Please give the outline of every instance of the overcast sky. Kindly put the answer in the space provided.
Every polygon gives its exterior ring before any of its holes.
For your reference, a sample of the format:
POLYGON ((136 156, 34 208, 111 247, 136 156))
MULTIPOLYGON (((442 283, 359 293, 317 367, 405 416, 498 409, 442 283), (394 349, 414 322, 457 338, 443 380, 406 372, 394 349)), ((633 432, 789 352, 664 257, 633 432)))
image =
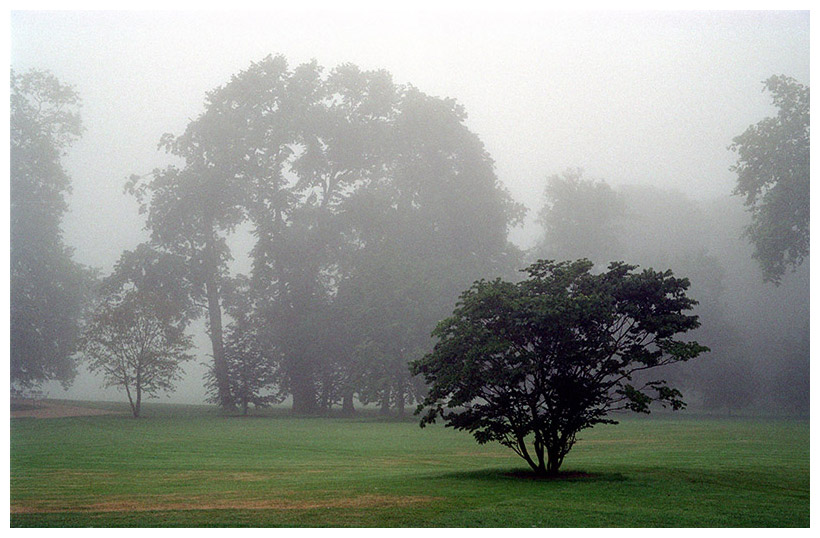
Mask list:
MULTIPOLYGON (((734 136, 773 111, 760 83, 773 74, 785 74, 809 84, 809 12, 574 12, 472 11, 467 9, 432 12, 291 11, 287 12, 12 12, 11 17, 11 68, 21 72, 31 68, 51 70, 62 82, 74 86, 83 99, 82 117, 87 131, 65 159, 74 188, 64 226, 66 243, 76 248, 76 260, 109 271, 123 250, 133 248, 145 237, 135 203, 121 192, 127 175, 142 174, 169 161, 156 147, 163 132, 179 134, 202 109, 205 93, 269 54, 281 53, 294 65, 314 58, 327 69, 348 61, 367 69, 386 68, 398 83, 411 83, 430 95, 455 98, 467 108, 469 127, 480 136, 497 165, 498 176, 518 201, 537 211, 545 177, 571 167, 582 167, 588 176, 614 184, 651 184, 690 193, 695 198, 728 196, 733 186, 733 154, 726 149, 734 136)), ((531 223, 512 236, 520 246, 530 246, 535 232, 531 223)))

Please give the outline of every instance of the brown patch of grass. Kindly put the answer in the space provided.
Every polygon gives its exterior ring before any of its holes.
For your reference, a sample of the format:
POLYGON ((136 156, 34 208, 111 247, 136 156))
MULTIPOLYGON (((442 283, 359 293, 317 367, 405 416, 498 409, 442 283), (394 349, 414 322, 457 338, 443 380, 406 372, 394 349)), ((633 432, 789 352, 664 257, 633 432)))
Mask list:
POLYGON ((622 445, 649 444, 656 443, 656 440, 646 439, 579 439, 575 446, 586 445, 622 445))
POLYGON ((26 405, 25 408, 18 407, 11 410, 11 418, 29 418, 46 419, 72 417, 106 415, 121 415, 126 413, 101 409, 72 406, 59 403, 43 400, 37 402, 37 406, 31 405, 26 405))
POLYGON ((379 458, 372 461, 375 465, 387 467, 392 467, 405 465, 409 465, 412 463, 411 460, 404 458, 379 458))
POLYGON ((48 470, 45 474, 58 480, 63 480, 67 478, 82 478, 100 480, 98 479, 114 478, 116 477, 115 473, 107 471, 89 471, 65 469, 58 469, 56 470, 48 470))
POLYGON ((509 450, 499 450, 494 452, 486 451, 462 451, 455 453, 455 456, 460 457, 466 457, 470 458, 479 457, 485 457, 494 458, 505 457, 515 454, 509 450))
POLYGON ((248 472, 236 472, 234 473, 228 473, 226 477, 231 480, 243 482, 256 482, 269 480, 271 477, 271 475, 267 474, 248 472))
POLYGON ((416 457, 412 457, 408 458, 379 458, 372 461, 375 466, 390 467, 395 467, 415 465, 438 465, 442 463, 442 460, 430 459, 420 459, 416 457))
POLYGON ((298 500, 282 498, 268 499, 215 499, 211 496, 200 496, 181 499, 177 497, 161 499, 123 499, 77 505, 70 505, 56 501, 30 501, 11 503, 11 514, 67 512, 134 512, 157 511, 198 510, 302 510, 325 508, 356 508, 399 507, 432 502, 436 497, 419 496, 359 495, 354 497, 319 500, 298 500))
POLYGON ((229 471, 215 471, 189 470, 187 471, 180 471, 175 473, 159 472, 157 479, 165 482, 181 480, 195 481, 208 480, 232 481, 245 482, 257 482, 270 480, 283 473, 261 472, 237 471, 233 472, 229 471))

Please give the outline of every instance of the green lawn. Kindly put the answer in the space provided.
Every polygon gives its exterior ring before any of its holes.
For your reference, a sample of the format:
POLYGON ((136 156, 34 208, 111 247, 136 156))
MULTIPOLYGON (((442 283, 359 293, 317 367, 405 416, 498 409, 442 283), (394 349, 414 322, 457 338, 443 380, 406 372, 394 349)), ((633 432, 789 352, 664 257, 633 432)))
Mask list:
POLYGON ((557 480, 533 480, 523 473, 527 464, 499 445, 478 446, 469 435, 436 426, 420 429, 415 422, 388 422, 369 416, 354 419, 294 418, 276 410, 266 417, 223 417, 205 407, 147 405, 145 418, 135 420, 122 415, 42 420, 14 418, 11 422, 11 526, 402 526, 407 527, 696 526, 809 526, 809 421, 695 418, 682 414, 660 418, 625 418, 619 426, 602 426, 584 432, 563 465, 570 477, 557 480))

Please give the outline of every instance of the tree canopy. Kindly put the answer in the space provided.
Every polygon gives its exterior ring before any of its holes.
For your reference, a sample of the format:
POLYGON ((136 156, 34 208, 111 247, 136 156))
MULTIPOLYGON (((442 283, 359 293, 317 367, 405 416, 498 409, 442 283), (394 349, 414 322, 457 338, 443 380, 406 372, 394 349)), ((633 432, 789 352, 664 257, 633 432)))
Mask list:
POLYGON ((654 401, 678 410, 684 406, 680 392, 663 381, 646 376, 648 370, 696 357, 708 349, 693 341, 682 341, 676 336, 699 326, 697 316, 685 314, 697 303, 685 295, 690 282, 652 269, 635 272, 636 266, 613 262, 605 273, 593 274, 590 261, 558 262, 542 260, 525 269, 528 278, 517 283, 479 280, 463 293, 452 316, 439 323, 433 334, 439 339, 432 353, 412 363, 413 372, 424 377, 430 391, 418 408, 423 426, 442 418, 447 426, 471 432, 480 444, 495 440, 512 449, 539 474, 557 473, 578 432, 599 423, 615 423, 610 414, 620 409, 647 413, 654 401))
POLYGON ((792 78, 782 75, 769 77, 764 83, 764 89, 772 95, 772 101, 778 110, 777 114, 748 127, 742 134, 734 138, 729 148, 738 155, 738 160, 730 169, 737 174, 737 184, 733 193, 743 196, 752 216, 752 221, 745 233, 755 247, 753 256, 759 263, 766 281, 779 283, 787 268, 797 268, 809 254, 810 218, 809 188, 810 176, 810 89, 792 78))
POLYGON ((193 358, 188 352, 194 343, 184 332, 192 316, 193 306, 180 278, 184 271, 184 260, 177 256, 156 251, 144 244, 133 251, 123 253, 112 275, 103 281, 100 297, 86 324, 80 343, 80 348, 91 371, 102 373, 107 386, 118 387, 126 392, 135 418, 139 417, 143 395, 154 395, 160 391, 171 391, 181 374, 181 363, 193 358))
POLYGON ((626 218, 626 202, 623 196, 613 190, 607 183, 584 178, 582 169, 569 169, 559 175, 553 175, 547 178, 544 190, 544 203, 538 214, 538 223, 542 227, 543 235, 536 249, 540 257, 562 259, 589 258, 597 261, 620 259, 622 249, 618 232, 626 218))
POLYGON ((395 84, 387 71, 366 71, 348 63, 326 71, 314 61, 291 67, 282 56, 268 56, 232 77, 230 81, 208 93, 204 112, 179 136, 165 135, 160 144, 185 161, 184 167, 169 166, 146 177, 134 177, 127 187, 143 201, 154 245, 187 259, 192 292, 198 293, 207 309, 214 362, 210 377, 219 404, 228 407, 235 404, 230 369, 240 364, 227 355, 236 352, 250 358, 252 342, 265 342, 265 355, 274 361, 278 388, 293 396, 293 409, 309 413, 349 397, 355 377, 359 394, 372 393, 373 377, 385 375, 382 368, 362 368, 355 351, 367 349, 366 356, 391 352, 390 386, 382 389, 401 408, 410 381, 406 365, 413 352, 430 349, 429 324, 447 314, 444 305, 477 276, 518 261, 506 238, 508 227, 520 219, 522 211, 497 180, 493 163, 478 137, 465 126, 466 112, 453 100, 428 96, 414 87, 395 84), (228 236, 245 223, 254 237, 247 312, 240 315, 246 322, 231 324, 229 351, 222 333, 222 316, 227 288, 228 236), (428 304, 413 295, 418 285, 395 287, 403 294, 369 302, 366 309, 344 307, 352 288, 368 290, 405 279, 410 283, 431 275, 436 279, 425 293, 434 297, 428 304), (393 343, 388 341, 401 313, 421 303, 425 311, 407 324, 397 347, 406 353, 393 357, 393 343), (383 258, 399 246, 408 248, 399 274, 391 275, 396 262, 383 258), (361 331, 367 319, 378 322, 374 330, 361 331))
POLYGON ((70 178, 60 162, 66 150, 83 133, 79 113, 80 99, 72 87, 63 84, 50 73, 34 70, 21 74, 11 71, 10 123, 10 336, 11 382, 21 388, 33 388, 46 381, 58 380, 68 385, 75 376, 75 367, 73 358, 83 304, 93 279, 91 272, 74 262, 71 251, 63 242, 61 224, 67 205, 66 197, 70 190, 70 178))

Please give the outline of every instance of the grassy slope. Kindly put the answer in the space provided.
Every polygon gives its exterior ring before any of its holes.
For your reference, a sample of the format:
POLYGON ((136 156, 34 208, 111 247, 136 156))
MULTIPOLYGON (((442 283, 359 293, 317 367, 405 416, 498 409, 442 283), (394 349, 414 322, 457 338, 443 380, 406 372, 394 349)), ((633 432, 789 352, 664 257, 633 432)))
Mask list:
POLYGON ((382 422, 371 419, 291 418, 283 415, 261 418, 220 417, 202 408, 149 406, 147 418, 136 420, 118 416, 42 420, 14 419, 11 425, 11 507, 36 508, 50 513, 12 513, 11 526, 684 526, 809 526, 809 422, 724 419, 626 419, 619 425, 586 430, 564 464, 567 471, 583 471, 590 475, 550 482, 518 477, 512 473, 525 470, 514 453, 497 445, 477 446, 469 435, 440 427, 420 428, 413 422, 382 422))

